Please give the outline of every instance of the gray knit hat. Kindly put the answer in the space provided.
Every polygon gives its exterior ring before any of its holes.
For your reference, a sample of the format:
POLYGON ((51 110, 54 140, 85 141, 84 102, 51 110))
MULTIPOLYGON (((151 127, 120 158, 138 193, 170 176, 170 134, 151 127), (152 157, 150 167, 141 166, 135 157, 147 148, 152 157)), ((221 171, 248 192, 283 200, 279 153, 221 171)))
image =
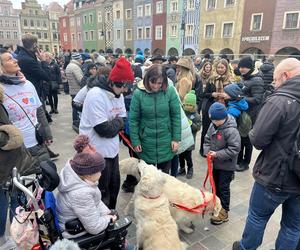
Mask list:
POLYGON ((71 55, 72 60, 82 60, 82 56, 78 53, 77 52, 73 52, 71 55))

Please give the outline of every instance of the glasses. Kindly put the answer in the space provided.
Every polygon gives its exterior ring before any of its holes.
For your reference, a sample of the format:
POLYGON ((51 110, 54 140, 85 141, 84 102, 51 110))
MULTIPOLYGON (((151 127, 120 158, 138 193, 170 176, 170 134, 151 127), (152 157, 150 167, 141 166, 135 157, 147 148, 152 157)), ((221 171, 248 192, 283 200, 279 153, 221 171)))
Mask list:
POLYGON ((123 83, 115 82, 114 85, 115 86, 118 88, 120 88, 124 87, 124 88, 128 86, 128 83, 123 83))

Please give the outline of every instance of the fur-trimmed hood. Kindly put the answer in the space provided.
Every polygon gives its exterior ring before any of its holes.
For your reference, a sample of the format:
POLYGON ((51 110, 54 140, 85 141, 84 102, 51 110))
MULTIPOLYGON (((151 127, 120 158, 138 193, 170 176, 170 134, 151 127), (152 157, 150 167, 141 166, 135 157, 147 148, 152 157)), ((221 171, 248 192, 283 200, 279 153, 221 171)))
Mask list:
POLYGON ((13 125, 1 125, 0 128, 0 132, 5 132, 8 136, 8 140, 5 146, 1 147, 2 150, 9 150, 16 149, 22 146, 23 142, 23 137, 21 132, 18 128, 13 125))
POLYGON ((0 83, 0 102, 3 103, 4 97, 4 90, 2 86, 1 85, 0 83))

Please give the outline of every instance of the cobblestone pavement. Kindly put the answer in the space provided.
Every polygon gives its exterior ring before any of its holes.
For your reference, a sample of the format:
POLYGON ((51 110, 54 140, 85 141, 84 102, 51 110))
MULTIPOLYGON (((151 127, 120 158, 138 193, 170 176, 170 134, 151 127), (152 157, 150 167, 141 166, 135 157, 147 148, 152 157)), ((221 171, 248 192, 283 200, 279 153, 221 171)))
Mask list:
MULTIPOLYGON (((218 226, 214 226, 209 223, 209 216, 207 215, 202 219, 195 223, 195 232, 189 235, 180 231, 180 238, 189 244, 188 250, 196 250, 207 249, 212 250, 231 249, 232 244, 235 240, 239 240, 242 234, 246 219, 250 194, 253 183, 253 179, 251 173, 253 164, 259 152, 255 151, 252 163, 249 171, 235 174, 235 178, 231 185, 231 209, 229 214, 230 218, 228 222, 218 226)), ((53 115, 53 122, 51 126, 54 137, 54 142, 51 148, 56 152, 60 153, 60 156, 56 163, 59 170, 63 167, 66 161, 73 156, 75 152, 72 145, 76 134, 72 129, 71 124, 71 100, 70 96, 62 94, 59 97, 59 115, 53 115)), ((188 180, 184 177, 179 177, 180 180, 185 181, 192 186, 201 188, 206 172, 206 163, 204 159, 198 155, 199 145, 199 137, 198 135, 196 149, 193 153, 194 169, 194 179, 188 180)), ((281 213, 280 207, 270 219, 265 232, 263 243, 260 249, 267 250, 274 249, 275 241, 279 229, 281 213)), ((120 191, 117 208, 121 215, 131 196, 131 195, 120 191)), ((128 238, 130 243, 135 243, 135 226, 134 224, 129 228, 128 238)), ((120 156, 120 160, 128 157, 128 149, 121 145, 120 156)))

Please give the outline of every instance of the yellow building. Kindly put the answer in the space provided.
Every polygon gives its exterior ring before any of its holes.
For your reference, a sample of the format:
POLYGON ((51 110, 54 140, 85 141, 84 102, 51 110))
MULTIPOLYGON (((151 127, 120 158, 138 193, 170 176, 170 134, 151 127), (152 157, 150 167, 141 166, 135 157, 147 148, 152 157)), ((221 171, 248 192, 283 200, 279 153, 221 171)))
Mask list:
POLYGON ((200 22, 200 46, 199 50, 202 54, 206 54, 206 53, 218 55, 221 54, 239 54, 240 45, 243 19, 244 7, 245 0, 203 0, 201 5, 200 22))

